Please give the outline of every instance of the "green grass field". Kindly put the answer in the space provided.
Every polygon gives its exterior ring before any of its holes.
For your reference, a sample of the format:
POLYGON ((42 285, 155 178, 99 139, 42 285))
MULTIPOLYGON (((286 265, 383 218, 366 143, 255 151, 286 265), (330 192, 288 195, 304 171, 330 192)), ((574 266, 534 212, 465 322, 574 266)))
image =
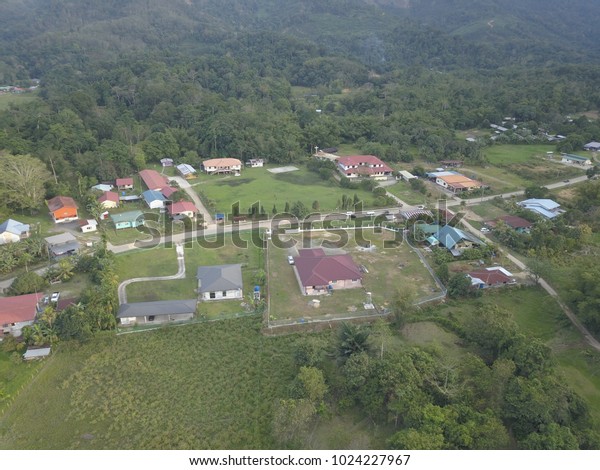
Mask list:
POLYGON ((501 164, 524 163, 532 161, 530 160, 542 159, 546 157, 546 152, 555 150, 555 145, 544 144, 530 145, 514 145, 506 144, 504 145, 494 145, 485 149, 484 153, 490 163, 496 165, 501 164))
POLYGON ((0 414, 10 402, 15 399, 23 388, 37 372, 42 364, 38 362, 24 362, 21 358, 21 353, 14 352, 8 353, 0 350, 0 414))
POLYGON ((299 336, 265 337, 260 334, 260 319, 248 318, 162 329, 156 331, 117 336, 111 334, 77 347, 66 345, 45 362, 41 371, 0 419, 0 449, 151 449, 226 449, 275 448, 271 427, 273 406, 277 398, 289 396, 287 388, 294 375, 293 348, 299 336))
POLYGON ((336 183, 319 179, 318 175, 309 171, 301 165, 295 165, 299 170, 286 173, 272 174, 266 169, 276 167, 270 164, 269 167, 244 169, 240 177, 230 176, 204 176, 199 179, 199 184, 193 185, 194 189, 200 191, 209 199, 214 201, 218 212, 231 213, 232 204, 239 201, 241 213, 246 213, 251 205, 259 201, 267 213, 271 214, 274 204, 279 212, 283 212, 287 201, 291 205, 296 201, 301 201, 310 211, 314 201, 319 201, 320 211, 332 211, 338 209, 338 202, 344 194, 352 199, 355 193, 363 201, 366 207, 371 207, 374 199, 372 193, 362 190, 350 190, 342 188, 336 183))

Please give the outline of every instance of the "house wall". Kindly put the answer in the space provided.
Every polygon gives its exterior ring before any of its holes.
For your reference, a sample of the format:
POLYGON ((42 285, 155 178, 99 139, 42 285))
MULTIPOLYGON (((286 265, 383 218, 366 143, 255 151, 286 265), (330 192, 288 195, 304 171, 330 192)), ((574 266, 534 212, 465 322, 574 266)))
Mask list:
MULTIPOLYGON (((339 290, 357 288, 362 287, 362 282, 360 279, 354 280, 349 279, 345 280, 330 281, 332 282, 328 283, 332 286, 333 290, 339 290)), ((304 295, 323 295, 328 293, 329 291, 328 285, 323 286, 303 286, 302 289, 304 295)))
POLYGON ((156 200, 146 204, 148 205, 150 209, 157 209, 164 208, 164 201, 163 201, 156 200))
POLYGON ((34 323, 34 319, 30 321, 22 322, 18 322, 13 324, 9 324, 4 326, 0 326, 0 333, 5 335, 9 334, 16 337, 21 336, 23 328, 31 325, 34 323))
POLYGON ((234 299, 240 299, 244 296, 241 289, 232 290, 211 292, 201 292, 201 299, 205 301, 225 300, 234 299), (211 297, 211 294, 214 294, 214 297, 211 297))
POLYGON ((133 185, 132 184, 130 185, 124 185, 118 186, 118 189, 121 190, 133 189, 133 185))
POLYGON ((64 208, 58 210, 51 213, 51 215, 55 223, 61 223, 73 221, 78 219, 77 209, 73 208, 64 208))
POLYGON ((132 317, 120 318, 120 324, 124 326, 129 326, 139 324, 160 324, 172 322, 191 320, 194 316, 194 313, 187 313, 185 314, 178 314, 174 315, 170 314, 150 316, 138 317, 132 317))
POLYGON ((81 231, 85 233, 92 232, 96 231, 98 227, 90 225, 86 225, 81 227, 81 231))

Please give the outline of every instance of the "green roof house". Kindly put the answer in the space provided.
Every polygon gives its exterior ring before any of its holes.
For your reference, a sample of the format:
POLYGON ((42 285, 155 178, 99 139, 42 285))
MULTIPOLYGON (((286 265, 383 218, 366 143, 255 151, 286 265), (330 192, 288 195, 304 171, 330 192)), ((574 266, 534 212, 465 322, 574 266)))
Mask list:
POLYGON ((116 229, 134 228, 140 226, 144 225, 144 216, 142 212, 138 210, 134 210, 136 211, 131 211, 115 214, 110 215, 112 221, 116 229))

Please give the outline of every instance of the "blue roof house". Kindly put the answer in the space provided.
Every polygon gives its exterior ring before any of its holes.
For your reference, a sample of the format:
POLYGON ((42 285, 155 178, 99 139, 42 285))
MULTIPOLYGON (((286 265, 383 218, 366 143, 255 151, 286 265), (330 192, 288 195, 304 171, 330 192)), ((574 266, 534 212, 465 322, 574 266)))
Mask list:
POLYGON ((550 199, 534 199, 529 199, 516 203, 520 206, 524 208, 532 211, 548 219, 552 219, 565 212, 563 209, 559 209, 561 205, 550 199))
POLYGON ((436 236, 440 244, 452 252, 453 255, 457 256, 461 254, 462 250, 476 246, 484 245, 485 243, 476 237, 458 228, 447 225, 442 227, 436 236))
POLYGON ((29 237, 30 227, 28 224, 24 224, 13 219, 8 219, 0 225, 0 245, 8 243, 17 242, 25 238, 29 237))
POLYGON ((152 190, 148 190, 144 192, 143 191, 142 196, 150 209, 160 209, 164 208, 166 199, 164 195, 159 191, 152 190))

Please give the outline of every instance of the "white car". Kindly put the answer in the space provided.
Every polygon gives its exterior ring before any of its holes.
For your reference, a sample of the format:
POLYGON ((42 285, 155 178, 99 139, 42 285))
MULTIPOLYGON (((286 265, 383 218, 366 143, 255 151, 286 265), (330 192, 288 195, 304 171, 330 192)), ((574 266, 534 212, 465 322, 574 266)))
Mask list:
POLYGON ((290 254, 287 258, 288 262, 290 265, 294 265, 295 264, 294 259, 290 254))
POLYGON ((483 233, 489 233, 491 230, 490 229, 486 227, 483 227, 479 230, 483 233))
POLYGON ((50 298, 50 302, 53 303, 57 303, 60 297, 60 292, 53 292, 50 298))

